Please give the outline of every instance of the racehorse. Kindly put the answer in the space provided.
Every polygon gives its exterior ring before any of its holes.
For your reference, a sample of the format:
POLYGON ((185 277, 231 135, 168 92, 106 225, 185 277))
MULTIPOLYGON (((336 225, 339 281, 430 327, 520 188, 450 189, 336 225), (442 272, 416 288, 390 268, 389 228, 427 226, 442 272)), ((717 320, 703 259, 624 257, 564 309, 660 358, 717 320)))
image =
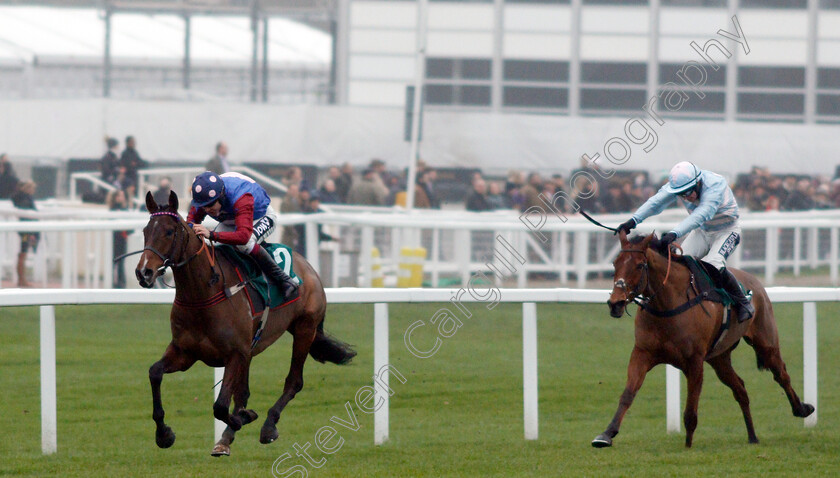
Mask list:
POLYGON ((685 446, 690 448, 697 423, 697 411, 703 378, 704 362, 708 362, 722 382, 730 388, 742 411, 750 443, 758 443, 752 421, 747 392, 743 381, 733 369, 730 355, 742 337, 754 349, 759 369, 769 369, 786 394, 794 416, 804 418, 813 413, 815 407, 801 401, 791 386, 790 379, 780 353, 778 335, 772 306, 766 291, 756 277, 742 271, 731 269, 736 278, 748 289, 753 290, 754 318, 738 324, 733 315, 725 334, 721 334, 725 310, 724 304, 704 300, 688 267, 671 256, 672 250, 662 251, 655 234, 628 239, 622 230, 619 235, 621 250, 614 262, 615 280, 608 304, 612 318, 621 317, 628 303, 637 298, 643 299, 635 317, 635 344, 629 361, 626 386, 620 398, 618 409, 606 430, 592 441, 593 447, 611 446, 623 419, 648 371, 658 364, 669 364, 681 370, 687 379, 687 396, 684 414, 686 433, 685 446))
POLYGON ((153 400, 153 418, 156 424, 156 444, 163 449, 172 446, 176 435, 165 423, 160 391, 163 374, 188 370, 198 359, 212 367, 225 367, 221 388, 213 407, 214 417, 228 425, 221 439, 213 448, 212 456, 229 455, 235 432, 258 417, 254 411, 246 408, 249 395, 249 369, 252 358, 270 346, 287 330, 293 335, 291 364, 282 395, 269 410, 260 434, 260 443, 270 443, 280 436, 275 426, 284 408, 303 387, 303 367, 308 354, 321 363, 328 361, 340 365, 348 363, 356 354, 349 346, 325 334, 323 324, 327 305, 325 293, 318 274, 301 255, 294 253, 295 272, 302 281, 299 298, 279 308, 264 311, 268 316, 257 342, 252 346, 261 321, 252 319, 250 306, 244 292, 233 289, 240 282, 233 264, 222 254, 215 254, 214 249, 194 233, 179 213, 177 195, 171 191, 167 205, 158 205, 149 192, 145 198, 150 219, 144 230, 144 248, 136 269, 136 276, 141 286, 149 289, 168 266, 173 270, 176 294, 170 317, 172 339, 160 360, 152 365, 149 371, 153 400), (234 402, 233 413, 229 412, 231 396, 234 402))

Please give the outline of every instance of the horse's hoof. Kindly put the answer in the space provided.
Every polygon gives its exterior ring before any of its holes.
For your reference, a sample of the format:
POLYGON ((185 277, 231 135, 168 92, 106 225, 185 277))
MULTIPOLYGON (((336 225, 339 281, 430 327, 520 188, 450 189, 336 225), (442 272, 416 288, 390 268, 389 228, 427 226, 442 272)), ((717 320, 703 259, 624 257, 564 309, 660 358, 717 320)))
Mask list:
POLYGON ((810 416, 815 410, 815 407, 812 405, 807 403, 803 403, 802 405, 801 412, 797 414, 795 414, 795 416, 803 418, 810 416))
POLYGON ((591 443, 591 445, 596 448, 601 448, 608 447, 612 446, 612 439, 605 434, 599 434, 591 443))
POLYGON ((757 437, 753 437, 749 439, 749 443, 752 444, 758 444, 759 442, 759 441, 757 437))
POLYGON ((276 427, 269 428, 264 426, 261 430, 260 439, 260 443, 265 444, 269 444, 276 440, 279 436, 279 432, 277 431, 276 427))
POLYGON ((242 410, 239 415, 244 415, 242 424, 243 426, 252 422, 258 419, 258 414, 253 410, 247 409, 249 410, 242 410))
POLYGON ((222 456, 230 456, 230 446, 221 444, 216 444, 211 452, 211 456, 217 457, 222 456))
POLYGON ((156 443, 159 448, 167 448, 171 447, 174 443, 176 438, 175 434, 170 427, 166 426, 162 433, 160 432, 156 433, 156 443))

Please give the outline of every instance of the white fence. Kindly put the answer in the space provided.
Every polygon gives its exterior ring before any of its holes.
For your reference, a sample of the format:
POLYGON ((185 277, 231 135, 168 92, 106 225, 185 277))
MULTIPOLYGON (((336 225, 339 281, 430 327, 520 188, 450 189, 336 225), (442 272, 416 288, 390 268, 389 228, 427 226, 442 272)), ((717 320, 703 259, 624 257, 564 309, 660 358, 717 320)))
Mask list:
MULTIPOLYGON (((55 355, 55 326, 54 305, 109 304, 166 304, 174 301, 174 290, 129 290, 125 291, 80 289, 72 290, 28 290, 9 289, 0 291, 0 306, 41 306, 41 366, 42 450, 45 455, 57 452, 56 372, 55 355)), ((609 291, 585 289, 500 289, 499 302, 523 303, 523 410, 525 439, 534 440, 538 438, 538 416, 537 303, 605 303, 609 291)), ((389 362, 388 323, 388 303, 445 303, 450 301, 456 291, 449 289, 370 289, 343 288, 327 290, 327 301, 334 304, 351 303, 374 303, 374 376, 389 362)), ((767 290, 773 302, 804 302, 803 317, 804 388, 802 399, 816 407, 815 412, 804 421, 807 427, 817 423, 817 325, 816 302, 840 300, 840 288, 792 288, 776 287, 767 290)), ((667 431, 680 431, 680 391, 679 372, 671 366, 666 366, 667 431)), ((381 444, 388 439, 389 424, 387 382, 384 389, 373 386, 383 401, 374 418, 374 444, 381 444)), ((216 440, 220 438, 222 428, 216 420, 216 440)), ((462 300, 470 302, 476 301, 468 294, 462 294, 462 300)), ((215 380, 221 380, 221 369, 216 369, 215 380)))
MULTIPOLYGON (((500 257, 508 257, 513 249, 528 260, 512 274, 517 287, 526 287, 534 273, 551 274, 557 279, 551 285, 567 286, 574 275, 577 287, 586 287, 589 274, 610 274, 618 245, 611 232, 602 230, 572 214, 565 223, 551 214, 539 227, 528 227, 514 212, 472 213, 461 211, 418 211, 407 213, 388 208, 346 211, 339 207, 332 213, 283 215, 277 228, 287 225, 305 224, 307 251, 319 250, 333 264, 323 281, 334 288, 341 285, 338 264, 350 254, 357 256, 359 269, 345 273, 353 278, 351 284, 365 287, 371 284, 372 249, 376 246, 381 252, 383 271, 396 273, 402 246, 425 246, 428 252, 424 267, 432 285, 439 285, 444 277, 465 284, 473 272, 486 269, 488 260, 501 267, 500 257), (317 242, 319 224, 337 231, 338 242, 317 242)), ((129 238, 129 250, 140 245, 142 227, 148 222, 148 215, 138 212, 119 214, 110 213, 100 208, 82 208, 44 207, 40 213, 25 213, 0 203, 0 229, 0 274, 14 262, 19 242, 16 236, 17 231, 42 231, 45 244, 35 257, 36 270, 43 271, 42 283, 46 284, 49 271, 61 269, 61 287, 111 287, 113 268, 107 258, 112 257, 112 231, 125 230, 136 231, 129 238), (41 219, 37 222, 19 222, 11 220, 21 214, 41 219)), ((745 213, 742 218, 743 240, 730 259, 730 265, 763 273, 764 285, 773 285, 780 270, 787 267, 796 277, 806 268, 827 267, 831 285, 840 285, 840 210, 790 213, 745 213)), ((639 230, 668 230, 686 214, 681 211, 665 213, 642 224, 639 230)), ((625 216, 599 216, 605 224, 618 224, 625 216)), ((320 254, 308 253, 308 260, 320 271, 320 254)))

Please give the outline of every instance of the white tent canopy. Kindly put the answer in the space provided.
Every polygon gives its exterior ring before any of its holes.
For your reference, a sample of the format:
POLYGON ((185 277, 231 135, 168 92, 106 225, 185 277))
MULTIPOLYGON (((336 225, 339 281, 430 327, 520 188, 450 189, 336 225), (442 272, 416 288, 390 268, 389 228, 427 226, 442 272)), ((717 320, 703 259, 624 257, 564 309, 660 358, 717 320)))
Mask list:
MULTIPOLYGON (((31 63, 37 57, 67 57, 82 60, 100 59, 104 56, 105 30, 104 11, 96 9, 28 7, 0 7, 0 61, 31 63)), ((183 58, 185 22, 182 17, 165 14, 153 15, 117 12, 112 15, 111 36, 111 55, 116 60, 125 59, 159 61, 179 61, 183 58)), ((251 62, 253 40, 249 19, 241 16, 191 16, 191 60, 200 63, 251 62)), ((328 63, 331 58, 331 39, 328 34, 299 23, 282 18, 269 18, 269 61, 273 63, 328 63)))

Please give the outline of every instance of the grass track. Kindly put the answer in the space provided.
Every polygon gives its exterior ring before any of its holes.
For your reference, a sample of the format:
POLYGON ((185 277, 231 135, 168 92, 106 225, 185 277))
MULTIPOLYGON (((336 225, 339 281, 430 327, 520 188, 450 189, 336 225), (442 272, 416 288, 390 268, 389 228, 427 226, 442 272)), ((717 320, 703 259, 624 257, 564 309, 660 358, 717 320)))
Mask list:
MULTIPOLYGON (((404 385, 392 378, 391 439, 384 447, 372 446, 372 416, 357 412, 360 431, 338 430, 345 442, 337 454, 325 455, 310 447, 313 458, 327 460, 319 470, 295 455, 293 443, 306 444, 333 416, 346 417, 344 403, 352 400, 358 388, 369 384, 372 371, 372 306, 330 306, 326 329, 356 346, 360 356, 346 368, 307 362, 304 388, 279 419, 280 439, 268 446, 258 444, 259 427, 266 411, 279 395, 289 365, 290 339, 284 338, 253 361, 249 407, 260 413, 260 420, 240 431, 229 458, 213 459, 208 455, 212 444, 212 371, 200 363, 185 373, 164 376, 162 393, 168 423, 178 435, 173 449, 161 450, 155 446, 147 368, 160 357, 169 338, 168 306, 89 307, 57 307, 58 454, 45 458, 40 453, 38 308, 0 308, 0 387, 5 392, 0 409, 0 421, 6 440, 0 455, 0 476, 272 476, 272 463, 285 452, 293 456, 274 471, 284 472, 294 465, 305 465, 309 476, 351 477, 637 476, 734 476, 740 474, 786 476, 836 476, 840 467, 840 379, 834 370, 840 362, 838 304, 819 304, 819 425, 808 430, 792 415, 786 399, 769 372, 757 372, 751 347, 741 344, 732 359, 749 392, 760 445, 748 445, 741 413, 731 394, 707 365, 694 448, 683 448, 684 434, 665 434, 664 367, 654 368, 628 414, 612 449, 593 450, 588 443, 608 425, 624 385, 626 366, 633 340, 632 321, 609 319, 605 306, 539 305, 540 437, 535 443, 523 440, 522 401, 521 307, 502 304, 492 311, 473 306, 474 315, 433 357, 423 360, 410 355, 403 344, 403 332, 416 319, 429 320, 438 305, 391 305, 391 363, 408 379, 404 385)), ((798 393, 802 393, 801 304, 776 306, 784 357, 798 393)), ((433 344, 432 326, 414 333, 419 346, 433 344)))

